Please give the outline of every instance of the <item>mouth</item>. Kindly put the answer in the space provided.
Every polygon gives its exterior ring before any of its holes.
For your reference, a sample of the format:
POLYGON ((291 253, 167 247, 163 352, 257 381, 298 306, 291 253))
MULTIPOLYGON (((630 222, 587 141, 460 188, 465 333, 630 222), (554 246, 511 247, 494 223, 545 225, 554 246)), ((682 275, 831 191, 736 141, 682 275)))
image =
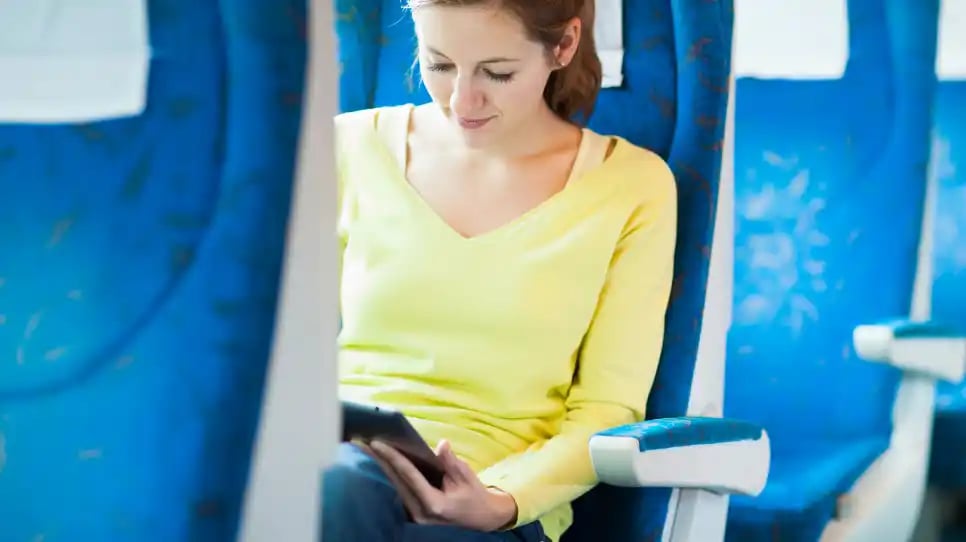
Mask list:
POLYGON ((490 122, 494 117, 489 117, 476 119, 472 119, 459 117, 457 120, 459 125, 463 128, 469 130, 473 130, 481 128, 490 122))

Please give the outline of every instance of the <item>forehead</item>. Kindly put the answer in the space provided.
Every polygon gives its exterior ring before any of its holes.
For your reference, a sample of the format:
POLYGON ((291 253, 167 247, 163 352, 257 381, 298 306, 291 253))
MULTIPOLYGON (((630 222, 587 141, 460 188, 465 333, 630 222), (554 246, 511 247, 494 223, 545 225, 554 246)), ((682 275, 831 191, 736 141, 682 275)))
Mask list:
POLYGON ((437 6, 416 8, 412 12, 417 37, 421 49, 443 55, 454 60, 469 60, 488 57, 518 57, 530 54, 540 54, 542 47, 528 39, 523 24, 512 14, 491 4, 467 6, 437 6))

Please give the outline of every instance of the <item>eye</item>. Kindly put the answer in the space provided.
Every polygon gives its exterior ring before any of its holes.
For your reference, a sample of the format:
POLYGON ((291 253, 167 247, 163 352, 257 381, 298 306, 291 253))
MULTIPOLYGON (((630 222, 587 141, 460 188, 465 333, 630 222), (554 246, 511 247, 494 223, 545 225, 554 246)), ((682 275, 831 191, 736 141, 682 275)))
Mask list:
POLYGON ((499 73, 493 72, 489 70, 484 69, 485 74, 491 79, 497 82, 506 83, 512 80, 514 75, 514 72, 506 73, 499 73))
POLYGON ((429 63, 426 67, 427 71, 438 72, 443 72, 448 71, 453 68, 451 64, 439 63, 429 63))

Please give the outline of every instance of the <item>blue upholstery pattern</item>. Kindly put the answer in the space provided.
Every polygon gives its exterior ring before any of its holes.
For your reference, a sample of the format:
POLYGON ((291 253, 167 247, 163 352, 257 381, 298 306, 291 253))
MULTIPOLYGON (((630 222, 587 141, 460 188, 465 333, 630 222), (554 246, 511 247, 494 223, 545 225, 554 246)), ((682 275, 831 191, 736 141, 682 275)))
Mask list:
POLYGON ((596 436, 633 438, 638 441, 640 451, 656 450, 680 447, 752 440, 759 440, 762 435, 762 427, 745 421, 717 418, 695 417, 679 417, 653 420, 617 427, 598 433, 596 436))
MULTIPOLYGON (((934 123, 933 171, 938 188, 934 242, 934 279, 932 295, 932 314, 936 318, 966 329, 966 212, 966 171, 966 109, 966 81, 943 81, 938 84, 934 123)), ((966 382, 958 384, 939 382, 937 392, 930 472, 930 482, 942 488, 966 491, 966 382)))
POLYGON ((148 4, 152 57, 146 111, 139 117, 72 125, 0 125, 0 354, 0 540, 82 540, 86 542, 233 540, 238 521, 269 352, 299 129, 306 45, 304 1, 298 0, 198 2, 194 0, 153 0, 148 4))
POLYGON ((851 343, 853 327, 906 312, 910 306, 926 182, 938 8, 938 0, 855 0, 848 2, 850 58, 842 80, 808 81, 741 79, 737 82, 735 306, 726 367, 725 415, 763 422, 772 442, 772 469, 768 485, 758 498, 735 496, 731 500, 727 541, 814 541, 832 516, 838 495, 847 490, 889 443, 892 407, 901 373, 892 367, 858 360, 851 343))
MULTIPOLYGON (((615 133, 666 157, 678 181, 680 219, 675 280, 659 372, 647 405, 648 419, 683 416, 687 410, 703 310, 719 178, 730 66, 732 1, 677 2, 669 0, 625 0, 625 29, 624 86, 603 91, 589 127, 604 133, 615 133)), ((419 83, 418 70, 410 71, 414 58, 415 40, 410 16, 401 9, 399 0, 383 0, 378 14, 366 0, 340 0, 337 5, 339 61, 346 68, 341 75, 342 107, 346 110, 430 100, 419 83), (372 93, 371 102, 348 94, 361 92, 372 93), (368 45, 376 34, 379 48, 368 45)), ((600 486, 575 504, 575 524, 564 538, 568 542, 587 540, 659 540, 663 531, 671 489, 631 489, 600 486)))
POLYGON ((921 339, 966 338, 966 326, 958 326, 950 322, 934 320, 924 321, 919 322, 905 319, 891 319, 879 323, 878 325, 890 328, 894 338, 921 339))

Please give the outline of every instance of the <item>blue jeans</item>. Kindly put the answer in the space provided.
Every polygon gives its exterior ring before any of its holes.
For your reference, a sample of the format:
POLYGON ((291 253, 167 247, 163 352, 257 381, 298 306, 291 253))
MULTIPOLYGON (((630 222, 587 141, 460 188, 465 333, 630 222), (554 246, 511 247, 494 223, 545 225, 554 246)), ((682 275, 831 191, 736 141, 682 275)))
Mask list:
POLYGON ((349 444, 341 444, 336 461, 323 475, 322 542, 544 542, 546 538, 539 523, 535 522, 510 531, 489 533, 454 527, 418 525, 408 520, 403 504, 395 489, 378 464, 358 448, 349 444))

